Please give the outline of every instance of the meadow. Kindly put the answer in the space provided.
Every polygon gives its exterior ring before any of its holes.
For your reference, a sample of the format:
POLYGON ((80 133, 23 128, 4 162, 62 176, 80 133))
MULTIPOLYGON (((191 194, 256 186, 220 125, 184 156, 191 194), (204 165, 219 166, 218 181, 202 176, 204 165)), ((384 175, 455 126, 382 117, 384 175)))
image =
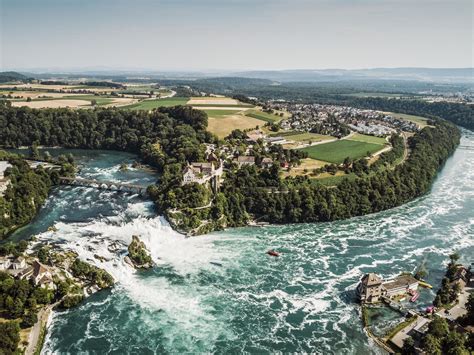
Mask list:
POLYGON ((382 145, 387 144, 387 140, 385 138, 367 135, 362 134, 358 133, 353 133, 355 134, 350 137, 350 140, 376 144, 380 144, 382 145))
POLYGON ((322 144, 312 146, 302 149, 303 151, 308 152, 310 158, 316 159, 338 164, 342 163, 346 157, 353 159, 358 159, 366 156, 367 152, 374 153, 383 148, 383 145, 352 140, 338 140, 338 141, 322 144))
POLYGON ((189 99, 181 97, 171 97, 173 98, 160 99, 156 99, 144 100, 140 102, 130 105, 122 107, 125 109, 138 110, 151 110, 160 107, 167 107, 179 105, 186 105, 189 99))
POLYGON ((267 113, 266 112, 251 110, 253 111, 246 112, 246 116, 261 120, 265 122, 267 122, 271 123, 279 121, 281 118, 281 117, 276 115, 267 113))
POLYGON ((428 126, 428 118, 423 117, 419 116, 406 114, 398 113, 394 113, 390 112, 389 114, 390 114, 395 117, 408 121, 418 124, 420 127, 421 128, 428 126))

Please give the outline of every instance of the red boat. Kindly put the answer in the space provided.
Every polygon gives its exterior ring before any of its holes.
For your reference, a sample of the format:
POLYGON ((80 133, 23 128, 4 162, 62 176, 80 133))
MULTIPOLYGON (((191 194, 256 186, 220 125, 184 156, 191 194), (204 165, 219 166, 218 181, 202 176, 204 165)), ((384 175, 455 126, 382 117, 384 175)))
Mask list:
POLYGON ((411 296, 410 302, 414 302, 418 299, 420 294, 417 292, 416 291, 412 297, 411 296))
POLYGON ((279 253, 273 250, 269 250, 268 252, 267 250, 267 254, 274 257, 279 257, 279 253))

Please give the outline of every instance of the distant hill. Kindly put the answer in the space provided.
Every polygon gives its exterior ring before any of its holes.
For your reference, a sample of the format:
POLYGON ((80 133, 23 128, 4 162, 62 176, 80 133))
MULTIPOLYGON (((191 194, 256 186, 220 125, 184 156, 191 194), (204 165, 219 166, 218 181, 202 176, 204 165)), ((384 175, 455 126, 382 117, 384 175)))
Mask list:
POLYGON ((0 83, 17 82, 26 82, 31 81, 31 78, 17 72, 11 71, 7 71, 9 72, 0 72, 0 83))
POLYGON ((229 75, 250 78, 257 78, 273 80, 283 82, 316 82, 358 80, 406 80, 453 83, 474 83, 474 68, 375 68, 373 69, 358 69, 354 70, 336 69, 317 69, 311 70, 307 69, 299 70, 261 71, 248 71, 229 74, 229 75))

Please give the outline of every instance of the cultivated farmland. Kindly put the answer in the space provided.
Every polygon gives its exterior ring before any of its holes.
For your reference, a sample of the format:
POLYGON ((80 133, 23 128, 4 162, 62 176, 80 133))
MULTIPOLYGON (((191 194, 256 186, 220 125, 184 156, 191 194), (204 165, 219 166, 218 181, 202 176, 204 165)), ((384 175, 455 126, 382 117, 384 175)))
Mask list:
POLYGON ((353 159, 361 158, 367 155, 367 152, 374 153, 383 148, 384 146, 380 144, 369 143, 351 140, 337 140, 339 141, 316 145, 301 149, 307 152, 310 158, 316 159, 338 164, 342 163, 346 157, 353 159))
POLYGON ((179 105, 184 105, 188 102, 188 98, 176 97, 161 99, 154 99, 144 100, 134 104, 127 106, 122 107, 126 109, 137 110, 151 110, 160 107, 167 107, 179 105))

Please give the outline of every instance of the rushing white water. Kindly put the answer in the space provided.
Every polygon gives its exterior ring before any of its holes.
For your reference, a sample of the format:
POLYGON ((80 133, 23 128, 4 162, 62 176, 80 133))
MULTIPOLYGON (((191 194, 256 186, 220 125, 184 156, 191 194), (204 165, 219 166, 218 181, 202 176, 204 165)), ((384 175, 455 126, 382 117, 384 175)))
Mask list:
MULTIPOLYGON (((429 271, 428 281, 436 285, 441 281, 448 254, 458 251, 464 263, 473 262, 474 249, 474 151, 458 150, 447 163, 429 195, 389 211, 344 221, 320 224, 307 224, 234 229, 195 238, 187 238, 173 231, 161 217, 155 215, 151 204, 133 196, 122 196, 116 193, 76 187, 55 192, 43 210, 37 222, 42 228, 37 236, 41 241, 55 243, 63 248, 76 251, 80 257, 110 272, 117 281, 113 290, 100 292, 75 309, 54 314, 43 353, 139 353, 212 352, 223 353, 244 352, 257 353, 286 352, 347 353, 353 354, 381 352, 361 330, 358 305, 354 302, 354 288, 363 273, 374 271, 387 277, 414 270, 423 262, 429 271), (133 235, 139 235, 148 247, 157 266, 151 271, 135 271, 122 260, 133 235), (282 253, 280 258, 269 258, 265 252, 273 247, 282 253), (58 229, 54 232, 45 230, 52 224, 58 229), (98 255, 108 260, 103 262, 93 255, 98 255), (222 268, 210 263, 219 262, 222 268)), ((81 174, 97 178, 124 179, 118 167, 123 158, 108 154, 88 160, 81 174)), ((421 308, 431 303, 435 290, 422 293, 417 306, 421 308)), ((474 136, 465 133, 462 145, 474 145, 474 136)), ((380 317, 392 324, 397 320, 391 316, 380 317)), ((382 333, 387 324, 378 324, 375 329, 382 333)))

